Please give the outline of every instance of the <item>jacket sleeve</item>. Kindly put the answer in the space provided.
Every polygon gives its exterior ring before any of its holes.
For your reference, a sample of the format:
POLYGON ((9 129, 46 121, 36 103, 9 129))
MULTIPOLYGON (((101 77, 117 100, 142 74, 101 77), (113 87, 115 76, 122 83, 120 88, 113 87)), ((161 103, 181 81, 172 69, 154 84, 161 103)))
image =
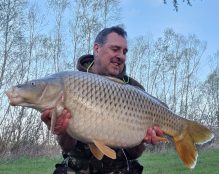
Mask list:
POLYGON ((73 149, 74 151, 77 141, 78 140, 76 140, 71 137, 66 133, 60 135, 59 136, 58 134, 56 138, 58 143, 65 154, 66 153, 71 152, 73 149))
POLYGON ((138 145, 132 148, 129 148, 125 149, 126 154, 128 159, 132 159, 130 160, 136 159, 141 156, 144 151, 146 147, 143 142, 138 145))

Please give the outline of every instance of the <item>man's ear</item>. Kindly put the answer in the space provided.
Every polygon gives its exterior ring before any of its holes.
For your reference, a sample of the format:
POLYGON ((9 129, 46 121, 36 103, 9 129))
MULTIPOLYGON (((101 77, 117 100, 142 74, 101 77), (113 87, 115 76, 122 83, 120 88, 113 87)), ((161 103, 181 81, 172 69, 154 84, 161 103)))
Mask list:
POLYGON ((95 55, 98 54, 100 46, 98 43, 94 43, 93 50, 93 51, 95 55))

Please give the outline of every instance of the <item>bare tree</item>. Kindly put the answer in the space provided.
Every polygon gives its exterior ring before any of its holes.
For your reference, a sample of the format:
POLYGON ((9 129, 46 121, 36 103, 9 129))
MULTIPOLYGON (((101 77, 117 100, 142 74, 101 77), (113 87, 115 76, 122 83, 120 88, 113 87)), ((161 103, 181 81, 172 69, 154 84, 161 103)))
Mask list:
MULTIPOLYGON (((181 35, 176 33, 171 29, 167 29, 164 33, 164 38, 159 38, 155 45, 155 48, 158 56, 157 59, 158 59, 155 64, 154 66, 157 67, 154 71, 156 72, 160 72, 161 73, 156 73, 157 75, 156 80, 157 78, 158 84, 162 84, 163 87, 160 94, 164 100, 164 101, 169 103, 170 108, 176 113, 177 101, 178 103, 177 98, 179 86, 178 84, 180 79, 180 68, 182 61, 182 56, 184 48, 185 43, 185 39, 186 38, 181 35)), ((155 81, 154 84, 156 84, 155 81)))
POLYGON ((20 34, 20 28, 22 20, 22 13, 21 9, 25 2, 24 0, 11 0, 5 1, 1 0, 0 3, 0 17, 1 15, 0 25, 1 42, 1 48, 2 54, 3 59, 1 59, 0 64, 0 90, 4 83, 6 71, 6 68, 10 62, 11 57, 9 56, 12 54, 12 50, 16 43, 15 41, 20 37, 22 37, 20 34))
POLYGON ((196 77, 197 71, 199 67, 200 61, 201 58, 206 48, 206 43, 204 42, 202 42, 194 35, 191 36, 190 35, 186 43, 186 47, 184 51, 183 58, 182 66, 183 68, 182 72, 183 76, 182 82, 181 99, 180 113, 184 115, 185 117, 189 117, 190 119, 194 119, 192 118, 193 116, 189 114, 188 113, 189 108, 189 104, 192 100, 191 101, 191 96, 193 96, 192 92, 194 91, 195 84, 197 80, 195 77, 196 77))
MULTIPOLYGON (((172 0, 173 5, 175 10, 178 11, 178 5, 179 7, 178 3, 178 0, 172 0)), ((182 0, 182 2, 186 2, 189 6, 192 6, 191 0, 182 0)), ((167 4, 167 0, 163 0, 164 4, 167 4)))
MULTIPOLYGON (((128 59, 128 63, 127 63, 129 70, 129 74, 134 78, 138 78, 140 79, 141 77, 139 73, 141 72, 135 70, 138 69, 140 70, 143 65, 147 62, 146 59, 145 59, 148 48, 148 46, 147 42, 143 36, 141 36, 139 37, 129 43, 133 43, 130 46, 131 53, 129 55, 130 59, 128 59)), ((142 82, 142 80, 139 81, 142 82)))
POLYGON ((105 1, 99 0, 90 1, 88 0, 76 0, 72 5, 73 13, 70 28, 70 32, 72 36, 73 54, 73 68, 75 68, 77 59, 80 56, 84 54, 91 54, 92 52, 92 43, 94 42, 94 38, 98 32, 106 26, 112 23, 112 19, 116 20, 113 22, 116 22, 119 18, 118 19, 119 14, 119 10, 117 10, 119 7, 119 1, 115 0, 103 0, 105 1), (117 11, 117 13, 114 12, 117 11))
POLYGON ((159 98, 166 103, 167 103, 171 110, 185 117, 192 119, 197 119, 197 115, 199 114, 196 109, 194 101, 200 101, 200 98, 197 94, 200 92, 197 90, 199 83, 197 79, 197 71, 199 67, 200 60, 206 47, 206 43, 199 40, 194 35, 187 37, 180 34, 176 33, 171 29, 167 29, 164 33, 164 36, 159 38, 155 42, 151 41, 146 41, 145 39, 139 38, 132 42, 130 52, 133 54, 129 57, 128 66, 129 74, 133 77, 137 78, 146 88, 147 92, 159 98))
POLYGON ((29 12, 25 7, 23 1, 9 1, 5 1, 5 3, 1 2, 0 7, 2 8, 0 12, 3 14, 0 22, 1 26, 0 34, 0 38, 5 44, 0 46, 0 54, 4 56, 4 60, 0 59, 1 67, 1 86, 0 93, 1 99, 0 104, 1 108, 0 125, 0 137, 1 145, 0 149, 5 152, 9 151, 13 151, 13 153, 20 151, 24 146, 30 149, 30 147, 36 144, 45 139, 43 134, 47 134, 40 120, 39 113, 37 114, 32 110, 19 107, 13 108, 8 106, 7 100, 4 94, 4 90, 17 83, 21 83, 29 79, 36 78, 47 73, 49 60, 48 56, 44 59, 42 55, 50 55, 51 49, 50 47, 45 47, 45 40, 49 40, 49 39, 39 34, 38 29, 42 27, 41 22, 37 16, 36 12, 37 10, 36 5, 31 6, 29 12), (46 60, 47 64, 44 64, 46 60), (41 71, 37 70, 41 69, 41 71))
POLYGON ((111 25, 112 22, 119 21, 120 19, 120 9, 121 11, 120 6, 120 1, 118 0, 104 0, 100 1, 101 4, 100 5, 102 6, 101 10, 103 15, 101 15, 103 18, 103 26, 104 28, 110 25, 111 25))
POLYGON ((24 39, 24 35, 22 34, 23 18, 22 8, 24 7, 26 1, 20 0, 13 0, 5 1, 1 0, 0 3, 0 39, 2 44, 0 46, 0 57, 1 55, 0 64, 0 106, 1 110, 0 121, 1 126, 0 129, 0 138, 3 144, 8 142, 4 142, 4 137, 3 131, 5 124, 8 120, 8 114, 10 110, 9 106, 6 102, 4 93, 5 89, 13 83, 17 81, 18 79, 16 74, 18 69, 22 68, 20 63, 24 57, 25 53, 25 48, 23 47, 24 39))
POLYGON ((203 85, 204 91, 203 95, 205 96, 206 100, 203 101, 207 104, 206 114, 205 114, 208 120, 211 120, 211 125, 212 127, 215 126, 219 127, 219 51, 218 51, 210 58, 211 60, 211 65, 212 71, 209 75, 208 78, 203 85))
POLYGON ((54 51, 53 49, 54 54, 53 56, 55 72, 61 71, 60 70, 60 65, 61 61, 60 60, 61 58, 64 59, 63 53, 64 47, 64 41, 62 31, 63 27, 63 23, 64 13, 69 4, 69 1, 67 0, 49 0, 49 4, 51 8, 52 8, 55 14, 55 18, 56 24, 55 23, 56 28, 54 42, 54 51))

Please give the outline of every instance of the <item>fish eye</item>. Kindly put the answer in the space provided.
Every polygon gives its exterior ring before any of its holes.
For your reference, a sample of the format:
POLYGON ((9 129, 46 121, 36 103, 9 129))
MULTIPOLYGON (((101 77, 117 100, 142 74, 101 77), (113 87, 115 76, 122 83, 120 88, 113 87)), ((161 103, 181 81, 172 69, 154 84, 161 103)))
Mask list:
POLYGON ((35 86, 36 84, 36 82, 30 82, 30 83, 31 86, 35 86))

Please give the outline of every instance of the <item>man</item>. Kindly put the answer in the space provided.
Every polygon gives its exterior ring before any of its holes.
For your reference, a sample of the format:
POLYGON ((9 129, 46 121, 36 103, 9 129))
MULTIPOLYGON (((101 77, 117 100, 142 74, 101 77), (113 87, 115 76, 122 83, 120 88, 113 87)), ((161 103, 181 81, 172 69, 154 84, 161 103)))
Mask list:
MULTIPOLYGON (((69 112, 65 110, 62 114, 58 119, 55 127, 55 131, 58 136, 57 139, 63 151, 64 160, 62 164, 57 164, 54 174, 67 173, 73 173, 80 174, 78 173, 91 174, 129 174, 142 174, 143 168, 136 159, 142 154, 145 148, 144 142, 155 144, 159 138, 159 136, 163 135, 162 131, 157 127, 150 128, 147 130, 147 134, 141 144, 133 148, 127 149, 115 149, 117 155, 117 159, 113 160, 109 158, 104 156, 103 160, 97 160, 91 153, 87 145, 81 142, 75 140, 68 135, 65 131, 67 120, 72 117, 69 112)), ((126 58, 126 54, 128 51, 127 41, 126 39, 127 35, 125 31, 121 28, 116 26, 117 27, 106 28, 101 31, 97 36, 94 43, 93 50, 93 56, 91 55, 82 56, 78 61, 77 68, 80 71, 82 71, 115 77, 120 79, 129 84, 135 86, 144 90, 143 86, 138 83, 137 81, 126 75, 126 69, 125 64, 126 58)), ((51 118, 50 111, 45 111, 42 115, 42 119, 50 128, 50 120, 51 118)))

